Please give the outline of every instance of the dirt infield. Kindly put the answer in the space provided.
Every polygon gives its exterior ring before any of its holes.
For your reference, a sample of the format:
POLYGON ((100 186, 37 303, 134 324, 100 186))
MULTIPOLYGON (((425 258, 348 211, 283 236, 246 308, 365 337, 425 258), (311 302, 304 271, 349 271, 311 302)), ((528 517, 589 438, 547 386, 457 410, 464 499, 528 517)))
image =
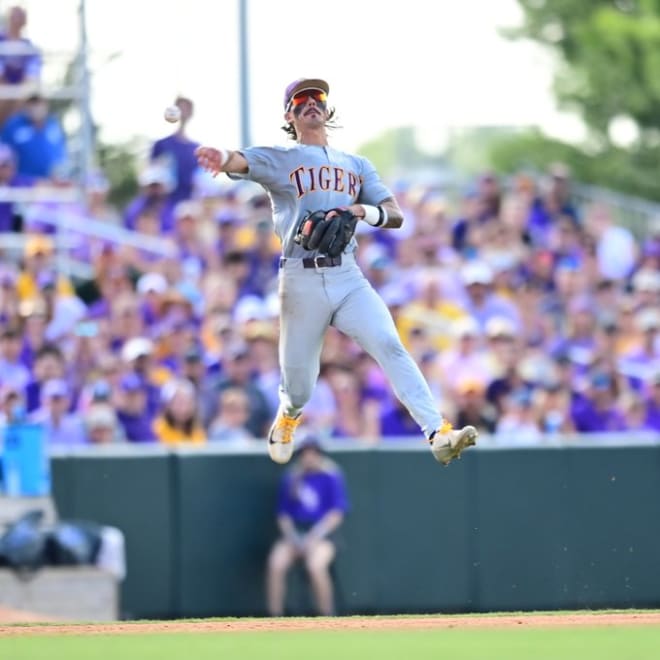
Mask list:
MULTIPOLYGON (((647 625, 660 626, 660 612, 623 612, 591 613, 587 612, 568 614, 471 615, 454 616, 450 615, 397 617, 349 617, 294 619, 254 619, 142 622, 125 622, 90 624, 56 624, 12 625, 0 624, 0 636, 51 635, 100 635, 162 633, 207 633, 253 631, 347 630, 416 630, 532 627, 620 626, 647 625)), ((26 623, 31 620, 17 618, 13 623, 26 623)), ((0 616, 7 612, 0 609, 0 616)))

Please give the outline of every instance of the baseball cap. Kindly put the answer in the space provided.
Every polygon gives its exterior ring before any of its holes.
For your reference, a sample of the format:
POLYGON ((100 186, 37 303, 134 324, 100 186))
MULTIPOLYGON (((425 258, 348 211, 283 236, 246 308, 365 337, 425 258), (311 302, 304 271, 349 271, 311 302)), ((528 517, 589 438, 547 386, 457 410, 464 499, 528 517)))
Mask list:
POLYGON ((141 276, 137 281, 136 288, 139 294, 143 295, 149 292, 152 292, 160 294, 165 292, 168 288, 168 283, 165 277, 161 273, 155 272, 149 272, 141 276))
POLYGON ((123 347, 121 353, 122 357, 125 362, 130 362, 140 357, 152 354, 154 349, 153 342, 149 339, 145 337, 134 337, 126 342, 123 347))
POLYGON ((241 224, 241 220, 237 213, 230 209, 223 209, 217 213, 215 217, 215 221, 220 225, 237 225, 241 224))
POLYGON ((198 217, 202 211, 200 204, 194 200, 185 199, 177 203, 174 209, 173 214, 176 219, 179 219, 185 217, 198 217))
POLYGON ((51 379, 46 382, 43 387, 43 399, 47 399, 55 397, 63 397, 67 396, 69 392, 69 388, 66 382, 61 379, 51 379))
POLYGON ((306 90, 318 90, 329 94, 329 86, 327 82, 321 79, 307 78, 299 78, 290 83, 286 88, 284 94, 284 99, 283 103, 285 111, 292 97, 301 91, 306 90))
POLYGON ((495 316, 488 319, 485 325, 485 331, 487 336, 491 338, 500 337, 514 337, 516 328, 512 320, 507 317, 501 316, 495 316))
POLYGON ((138 177, 138 182, 140 186, 147 186, 155 184, 162 184, 168 191, 172 189, 173 185, 172 178, 169 172, 163 167, 156 165, 150 165, 141 172, 138 177))
POLYGON ((200 346, 196 345, 191 345, 185 352, 183 357, 186 362, 199 362, 203 361, 204 357, 204 353, 200 346))
POLYGON ((36 234, 27 238, 24 247, 24 253, 27 258, 39 254, 50 254, 53 250, 53 244, 50 238, 40 234, 36 234))
POLYGON ((492 283, 493 277, 493 272, 489 265, 484 262, 472 261, 464 265, 461 270, 461 276, 464 283, 467 286, 478 284, 488 285, 492 283))
POLYGON ((92 385, 91 391, 93 399, 98 401, 101 400, 105 400, 109 399, 112 393, 112 388, 109 382, 105 380, 96 380, 92 385))
POLYGON ((117 422, 116 416, 111 408, 104 406, 96 406, 95 409, 89 411, 85 420, 89 429, 113 429, 117 422))

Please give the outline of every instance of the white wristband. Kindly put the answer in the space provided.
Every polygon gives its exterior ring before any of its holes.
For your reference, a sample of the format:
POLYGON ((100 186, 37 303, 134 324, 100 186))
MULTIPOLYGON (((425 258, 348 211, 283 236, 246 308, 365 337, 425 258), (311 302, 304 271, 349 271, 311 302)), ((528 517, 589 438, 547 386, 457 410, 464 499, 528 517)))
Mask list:
POLYGON ((381 218, 381 214, 378 207, 370 205, 363 204, 361 205, 364 210, 364 220, 369 224, 373 226, 379 226, 379 222, 381 218))
POLYGON ((218 149, 218 150, 220 154, 220 167, 222 167, 228 160, 230 156, 230 151, 226 149, 218 149))

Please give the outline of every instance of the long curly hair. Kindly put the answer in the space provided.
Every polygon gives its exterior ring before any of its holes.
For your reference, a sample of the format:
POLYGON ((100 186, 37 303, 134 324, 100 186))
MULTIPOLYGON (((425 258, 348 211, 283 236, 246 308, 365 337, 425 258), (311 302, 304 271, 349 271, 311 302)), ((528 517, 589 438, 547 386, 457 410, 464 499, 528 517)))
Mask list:
MULTIPOLYGON (((336 113, 335 108, 328 108, 328 117, 325 123, 325 127, 328 129, 335 129, 340 127, 335 120, 335 115, 336 113)), ((298 141, 298 135, 293 123, 289 122, 289 123, 282 126, 281 128, 288 136, 291 140, 298 141)))

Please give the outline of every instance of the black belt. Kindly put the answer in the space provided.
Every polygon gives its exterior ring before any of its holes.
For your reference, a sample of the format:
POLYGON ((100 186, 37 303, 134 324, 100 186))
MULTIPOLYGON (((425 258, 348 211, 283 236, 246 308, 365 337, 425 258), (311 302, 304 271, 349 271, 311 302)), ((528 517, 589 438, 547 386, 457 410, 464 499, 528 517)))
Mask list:
MULTIPOLYGON (((319 255, 315 257, 305 258, 302 259, 303 268, 335 267, 342 264, 342 260, 341 255, 334 257, 319 255)), ((288 259, 284 257, 281 257, 279 263, 279 267, 282 268, 288 259)))

